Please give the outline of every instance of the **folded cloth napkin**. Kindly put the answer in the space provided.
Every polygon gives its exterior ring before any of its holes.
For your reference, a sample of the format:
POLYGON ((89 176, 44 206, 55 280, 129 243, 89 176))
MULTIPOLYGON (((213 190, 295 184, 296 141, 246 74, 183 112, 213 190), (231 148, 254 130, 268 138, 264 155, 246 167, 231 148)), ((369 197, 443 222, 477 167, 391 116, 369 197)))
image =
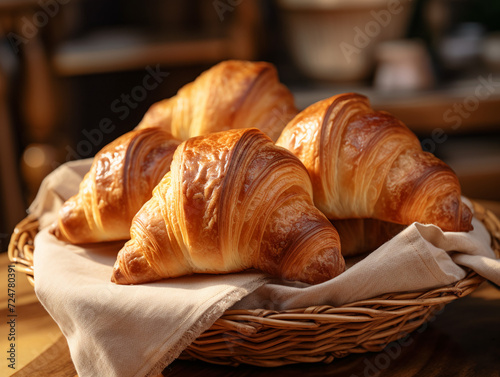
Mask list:
POLYGON ((490 235, 480 222, 474 218, 474 231, 467 233, 443 232, 435 226, 415 223, 363 259, 352 264, 345 273, 327 282, 314 286, 293 282, 272 280, 264 274, 255 272, 221 275, 197 275, 132 286, 112 285, 110 277, 117 252, 124 242, 79 246, 64 244, 48 233, 47 227, 56 219, 57 211, 66 199, 77 192, 81 180, 90 167, 91 160, 81 160, 62 165, 45 179, 29 211, 40 220, 40 231, 35 239, 34 267, 35 275, 35 291, 40 301, 58 324, 67 339, 73 361, 80 377, 91 376, 148 376, 157 374, 171 362, 195 339, 208 328, 229 308, 247 309, 266 308, 280 310, 319 305, 338 305, 391 292, 427 289, 446 285, 462 279, 467 273, 462 266, 469 268, 500 285, 500 264, 490 246, 490 235))

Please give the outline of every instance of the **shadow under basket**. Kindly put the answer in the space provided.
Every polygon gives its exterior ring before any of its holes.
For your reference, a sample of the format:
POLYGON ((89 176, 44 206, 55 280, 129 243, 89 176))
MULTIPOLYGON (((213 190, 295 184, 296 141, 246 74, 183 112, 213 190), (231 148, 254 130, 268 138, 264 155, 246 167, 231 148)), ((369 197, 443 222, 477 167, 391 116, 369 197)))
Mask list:
MULTIPOLYGON (((338 307, 326 306, 315 306, 278 312, 271 310, 228 310, 207 330, 202 334, 180 355, 180 359, 196 359, 217 364, 229 365, 248 364, 267 367, 273 367, 296 363, 330 363, 336 358, 344 357, 352 353, 377 352, 383 350, 387 344, 405 336, 430 319, 448 303, 458 298, 466 296, 476 289, 485 279, 470 270, 463 279, 451 285, 424 291, 385 294, 374 298, 350 303, 338 307)), ((36 218, 29 216, 18 224, 11 238, 8 251, 10 260, 15 264, 18 271, 26 274, 30 282, 34 285, 33 270, 33 240, 38 231, 38 222, 36 218)), ((500 255, 500 222, 494 214, 477 203, 473 202, 476 218, 483 222, 491 235, 493 250, 500 255)))

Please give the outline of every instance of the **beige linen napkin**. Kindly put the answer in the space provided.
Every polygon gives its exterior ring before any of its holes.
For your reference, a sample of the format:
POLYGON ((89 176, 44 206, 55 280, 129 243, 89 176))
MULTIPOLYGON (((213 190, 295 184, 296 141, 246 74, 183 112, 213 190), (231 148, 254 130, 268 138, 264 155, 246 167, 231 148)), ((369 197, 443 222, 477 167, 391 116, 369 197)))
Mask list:
POLYGON ((415 223, 334 279, 316 286, 276 280, 271 282, 264 274, 253 272, 217 276, 199 275, 134 286, 119 286, 109 283, 115 256, 122 243, 107 243, 84 248, 61 243, 48 233, 47 226, 51 224, 62 202, 77 191, 81 179, 90 166, 90 159, 63 165, 46 178, 29 212, 41 219, 41 230, 35 240, 35 288, 39 299, 59 325, 67 338, 73 360, 80 376, 142 376, 158 373, 173 360, 201 333, 206 329, 228 308, 267 308, 279 310, 320 305, 337 305, 390 292, 424 289, 450 284, 464 277, 466 273, 462 266, 470 268, 500 285, 500 261, 496 259, 490 246, 490 236, 482 224, 474 219, 475 230, 469 233, 443 233, 438 227, 415 223))

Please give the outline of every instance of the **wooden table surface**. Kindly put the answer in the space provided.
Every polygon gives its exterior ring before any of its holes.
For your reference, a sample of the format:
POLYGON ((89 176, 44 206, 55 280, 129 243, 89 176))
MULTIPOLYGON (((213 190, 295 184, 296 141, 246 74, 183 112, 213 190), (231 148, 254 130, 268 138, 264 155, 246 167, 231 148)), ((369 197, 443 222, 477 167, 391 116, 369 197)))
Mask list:
MULTIPOLYGON (((335 361, 331 364, 310 364, 286 366, 275 368, 262 368, 250 366, 230 367, 214 365, 202 362, 177 360, 164 370, 163 376, 273 376, 277 374, 291 376, 344 376, 353 377, 396 376, 400 377, 421 376, 458 376, 469 377, 500 376, 500 289, 485 281, 473 294, 451 303, 428 324, 415 331, 403 346, 389 346, 383 352, 352 355, 335 361)), ((2 294, 0 301, 1 329, 1 356, 0 376, 34 376, 75 377, 76 372, 71 360, 66 341, 58 327, 36 298, 33 288, 22 274, 17 274, 15 291, 16 299, 16 370, 10 369, 6 358, 9 348, 8 334, 9 330, 7 323, 9 316, 7 296, 2 294)), ((0 280, 4 286, 3 291, 7 292, 8 267, 9 263, 6 252, 0 255, 0 280)), ((500 216, 500 205, 496 203, 485 204, 500 216)))

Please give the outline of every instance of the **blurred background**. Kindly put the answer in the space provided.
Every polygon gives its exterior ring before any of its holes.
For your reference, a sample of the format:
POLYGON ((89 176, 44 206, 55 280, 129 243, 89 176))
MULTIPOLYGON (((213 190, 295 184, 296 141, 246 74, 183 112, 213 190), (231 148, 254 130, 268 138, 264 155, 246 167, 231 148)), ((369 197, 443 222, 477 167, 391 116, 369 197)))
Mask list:
POLYGON ((114 0, 0 0, 0 250, 5 251, 16 223, 26 216, 26 209, 36 193, 43 177, 65 161, 91 157, 113 139, 135 127, 151 104, 175 94, 179 88, 219 61, 231 58, 269 61, 276 65, 282 82, 292 90, 299 108, 341 92, 355 91, 368 95, 375 108, 389 111, 406 123, 419 137, 424 148, 446 161, 459 175, 465 196, 494 202, 500 200, 500 1, 496 0, 223 0, 145 1, 114 0))

